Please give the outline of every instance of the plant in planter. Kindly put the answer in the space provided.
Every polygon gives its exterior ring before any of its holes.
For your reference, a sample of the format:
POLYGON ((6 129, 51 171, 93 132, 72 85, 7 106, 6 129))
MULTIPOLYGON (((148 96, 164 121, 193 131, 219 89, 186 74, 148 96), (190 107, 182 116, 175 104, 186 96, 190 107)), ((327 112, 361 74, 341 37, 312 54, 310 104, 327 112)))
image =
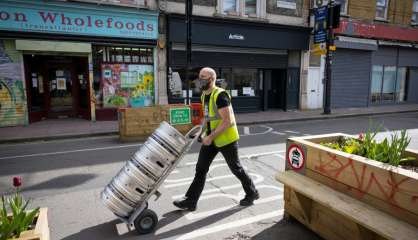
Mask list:
POLYGON ((19 238, 22 232, 29 230, 34 228, 35 224, 35 218, 39 215, 40 208, 36 208, 30 211, 27 211, 30 201, 26 201, 20 193, 19 188, 22 183, 21 177, 13 177, 13 185, 15 190, 13 194, 8 196, 2 196, 0 204, 1 207, 0 212, 0 240, 4 240, 12 238, 19 238))
POLYGON ((417 159, 410 156, 404 156, 403 154, 405 151, 411 140, 408 136, 405 130, 401 130, 400 136, 396 133, 392 134, 390 141, 386 138, 381 142, 377 142, 375 138, 378 132, 382 128, 379 126, 371 130, 370 128, 365 134, 360 134, 358 139, 347 137, 342 137, 334 142, 323 142, 321 145, 351 154, 357 155, 395 166, 403 165, 407 165, 417 159))

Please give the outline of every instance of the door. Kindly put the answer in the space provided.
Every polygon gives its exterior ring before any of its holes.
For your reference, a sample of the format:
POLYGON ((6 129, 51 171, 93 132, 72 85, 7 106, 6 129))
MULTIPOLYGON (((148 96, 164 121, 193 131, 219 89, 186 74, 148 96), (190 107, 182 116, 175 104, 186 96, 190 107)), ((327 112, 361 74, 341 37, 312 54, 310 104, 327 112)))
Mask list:
POLYGON ((36 122, 46 118, 47 114, 47 108, 46 110, 48 92, 45 73, 46 73, 43 62, 42 56, 32 55, 24 55, 24 62, 27 96, 29 116, 29 123, 36 122))
POLYGON ((298 68, 288 68, 287 72, 286 91, 286 101, 285 110, 294 109, 298 109, 299 105, 299 101, 300 75, 300 69, 298 68))
POLYGON ((266 70, 265 73, 265 90, 267 106, 268 109, 284 109, 285 103, 285 95, 286 97, 285 90, 286 70, 282 69, 273 69, 271 70, 266 70))
POLYGON ((48 77, 49 93, 48 116, 50 118, 75 117, 74 103, 73 98, 74 98, 73 79, 74 75, 71 70, 69 66, 58 64, 53 64, 56 66, 48 67, 48 77))
POLYGON ((322 78, 321 69, 320 67, 309 67, 308 72, 307 94, 307 105, 308 109, 318 109, 322 108, 323 100, 322 95, 323 97, 322 92, 323 86, 321 78, 322 78))
POLYGON ((74 98, 76 109, 77 117, 91 120, 90 105, 89 77, 88 70, 88 57, 76 57, 73 59, 75 67, 75 76, 76 80, 74 83, 76 89, 74 98))

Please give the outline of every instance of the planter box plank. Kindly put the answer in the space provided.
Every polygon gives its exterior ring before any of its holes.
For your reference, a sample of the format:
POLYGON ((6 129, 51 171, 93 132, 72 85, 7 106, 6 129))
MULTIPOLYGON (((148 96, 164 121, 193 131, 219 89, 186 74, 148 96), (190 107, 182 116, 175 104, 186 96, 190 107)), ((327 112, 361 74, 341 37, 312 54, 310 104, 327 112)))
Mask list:
POLYGON ((298 174, 293 171, 285 171, 287 172, 277 174, 276 179, 285 185, 285 211, 326 239, 418 239, 418 228, 408 224, 349 196, 334 190, 320 183, 305 176, 298 174))
MULTIPOLYGON (((345 187, 340 186, 338 190, 374 206, 414 225, 418 227, 418 221, 413 221, 418 218, 418 173, 412 171, 367 159, 363 157, 342 152, 319 145, 320 142, 330 142, 335 141, 342 136, 353 136, 342 134, 329 134, 325 135, 293 138, 288 140, 288 146, 295 144, 305 149, 305 164, 304 169, 300 172, 310 177, 314 175, 316 180, 333 188, 342 183, 345 187), (377 199, 381 201, 372 201, 372 199, 377 199)), ((415 151, 408 150, 405 155, 418 157, 415 151)))
POLYGON ((48 222, 47 212, 47 208, 40 208, 39 215, 38 215, 36 224, 34 229, 27 231, 22 232, 19 238, 13 239, 16 240, 49 240, 50 238, 50 234, 48 222))

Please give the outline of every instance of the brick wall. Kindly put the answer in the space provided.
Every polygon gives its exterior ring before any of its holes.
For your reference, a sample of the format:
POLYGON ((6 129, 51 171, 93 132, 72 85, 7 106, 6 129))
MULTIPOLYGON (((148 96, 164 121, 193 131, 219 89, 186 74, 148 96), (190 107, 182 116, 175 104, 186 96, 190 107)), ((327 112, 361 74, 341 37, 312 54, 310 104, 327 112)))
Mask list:
MULTIPOLYGON (((413 0, 389 0, 389 6, 387 16, 387 24, 404 25, 410 25, 411 21, 412 12, 413 0)), ((350 18, 371 22, 375 21, 376 7, 376 1, 364 0, 349 0, 348 10, 348 14, 350 18)))

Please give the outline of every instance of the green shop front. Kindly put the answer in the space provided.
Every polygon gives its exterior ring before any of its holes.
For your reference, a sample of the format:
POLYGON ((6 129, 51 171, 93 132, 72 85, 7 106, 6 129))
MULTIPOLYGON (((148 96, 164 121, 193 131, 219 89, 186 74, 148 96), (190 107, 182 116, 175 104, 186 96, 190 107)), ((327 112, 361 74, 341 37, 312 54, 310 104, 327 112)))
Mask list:
POLYGON ((0 4, 0 127, 23 125, 49 118, 81 118, 95 121, 117 119, 117 107, 141 107, 154 105, 157 91, 155 81, 156 63, 156 50, 158 34, 158 12, 93 4, 86 4, 57 1, 40 1, 2 0, 0 4))

